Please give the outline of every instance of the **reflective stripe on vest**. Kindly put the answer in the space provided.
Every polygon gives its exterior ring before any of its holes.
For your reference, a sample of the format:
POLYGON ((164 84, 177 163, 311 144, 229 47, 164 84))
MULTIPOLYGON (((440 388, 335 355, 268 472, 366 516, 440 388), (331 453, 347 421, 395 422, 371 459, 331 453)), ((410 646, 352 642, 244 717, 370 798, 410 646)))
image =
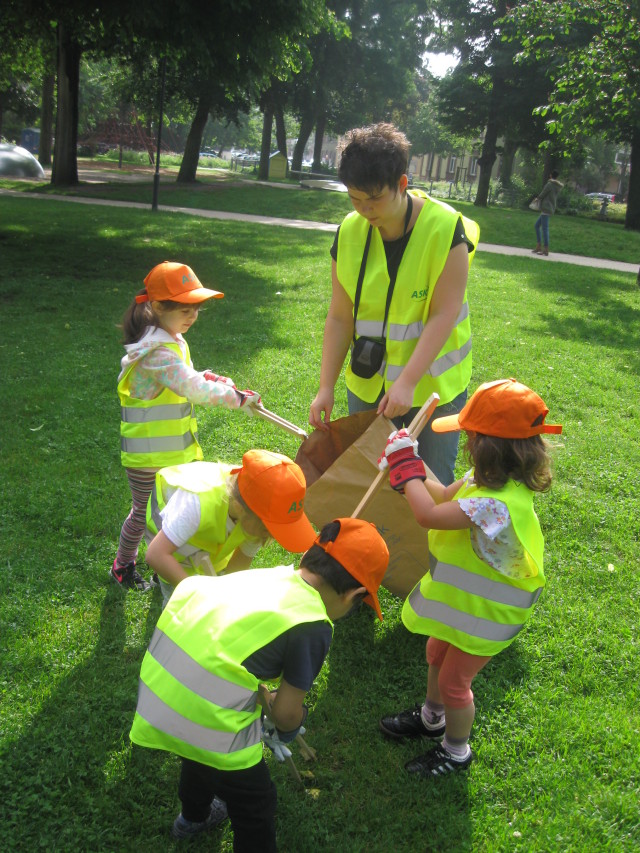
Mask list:
POLYGON ((525 609, 531 608, 537 601, 541 593, 541 587, 532 592, 506 585, 501 582, 485 577, 473 574, 454 565, 436 561, 435 567, 431 572, 431 578, 439 583, 447 584, 458 589, 497 603, 525 609))
MULTIPOLYGON (((402 257, 389 313, 386 341, 386 358, 375 376, 370 379, 355 376, 348 365, 346 371, 347 387, 364 401, 372 402, 398 378, 412 354, 424 329, 434 289, 449 254, 454 231, 460 214, 447 205, 436 201, 417 191, 411 192, 425 199, 402 257)), ((416 386, 412 406, 421 406, 433 391, 439 393, 441 406, 451 401, 467 387, 471 373, 471 336, 468 305, 465 293, 464 301, 453 329, 438 356, 416 386)), ((356 337, 363 335, 381 339, 385 300, 379 295, 386 293, 389 281, 384 245, 377 228, 373 230, 355 331, 356 337)), ((368 227, 368 221, 354 212, 346 217, 340 227, 337 268, 338 279, 350 299, 354 300, 356 284, 368 227)), ((472 244, 477 245, 479 230, 477 224, 463 217, 466 233, 472 244)))
POLYGON ((420 587, 415 587, 408 600, 418 616, 438 622, 464 634, 469 634, 471 630, 478 639, 502 643, 512 641, 522 628, 522 624, 512 625, 500 624, 478 617, 472 617, 441 602, 424 599, 420 592, 420 587))
POLYGON ((121 407, 121 418, 123 422, 130 423, 148 423, 153 421, 166 420, 177 420, 186 417, 191 417, 193 412, 193 407, 191 403, 187 403, 169 404, 161 405, 150 408, 134 408, 125 406, 121 407))
MULTIPOLYGON (((144 400, 130 396, 131 377, 136 368, 134 363, 118 383, 118 393, 121 405, 121 460, 124 467, 138 468, 142 467, 157 468, 202 459, 203 455, 198 441, 197 426, 193 406, 187 399, 176 394, 168 388, 164 388, 158 396, 151 400, 144 400)), ((192 366, 188 347, 185 342, 184 355, 179 344, 163 343, 164 347, 177 353, 188 365, 192 366)))
POLYGON ((253 721, 249 727, 237 733, 217 730, 195 723, 172 709, 140 681, 138 697, 137 715, 152 727, 189 744, 200 751, 228 754, 260 744, 261 732, 261 722, 259 718, 253 721))
POLYGON ((249 656, 294 626, 319 621, 331 623, 319 593, 311 587, 289 566, 238 573, 219 578, 190 577, 181 582, 161 615, 151 644, 142 663, 138 704, 130 736, 133 742, 143 746, 167 750, 186 758, 224 770, 237 770, 255 766, 262 758, 260 710, 257 700, 258 679, 241 664, 249 656))
POLYGON ((414 589, 403 606, 402 619, 409 630, 446 641, 471 654, 492 656, 508 645, 520 631, 528 619, 545 583, 542 564, 543 541, 537 517, 533 509, 533 493, 523 484, 510 480, 502 489, 492 490, 465 483, 454 498, 495 498, 507 505, 514 530, 524 550, 532 574, 525 578, 514 578, 503 575, 478 558, 473 550, 469 530, 430 531, 431 570, 414 589))
POLYGON ((171 451, 179 451, 184 450, 189 447, 197 441, 197 433, 193 434, 190 432, 176 436, 152 437, 141 438, 121 437, 121 450, 127 453, 136 454, 159 454, 171 451))
POLYGON ((189 540, 174 551, 173 555, 188 574, 203 574, 199 559, 204 554, 208 555, 217 574, 224 570, 236 549, 249 538, 240 524, 236 523, 231 533, 227 534, 228 509, 229 503, 227 482, 232 466, 223 464, 200 461, 165 468, 157 472, 147 507, 145 538, 148 545, 162 528, 161 512, 167 504, 170 489, 181 489, 197 495, 200 502, 200 521, 198 529, 189 540))
POLYGON ((198 696, 237 711, 254 710, 256 699, 256 692, 213 674, 188 655, 160 629, 156 628, 148 649, 149 654, 167 671, 198 696))

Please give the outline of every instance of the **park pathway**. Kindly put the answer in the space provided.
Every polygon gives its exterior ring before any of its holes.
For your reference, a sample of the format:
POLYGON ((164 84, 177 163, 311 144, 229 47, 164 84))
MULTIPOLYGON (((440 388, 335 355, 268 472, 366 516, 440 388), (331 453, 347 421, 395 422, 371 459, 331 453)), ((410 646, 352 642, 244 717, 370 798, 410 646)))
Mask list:
MULTIPOLYGON (((525 257, 535 262, 549 263, 559 262, 582 266, 612 270, 640 275, 639 267, 640 261, 632 263, 559 253, 552 253, 548 256, 535 255, 528 249, 479 242, 478 247, 479 252, 525 257)), ((336 229, 336 224, 247 214, 163 205, 158 205, 158 211, 178 213, 212 219, 248 222, 258 224, 309 230, 324 231, 334 233, 336 229)), ((50 194, 29 193, 0 189, 0 195, 22 198, 38 199, 42 201, 53 200, 69 203, 130 208, 145 210, 150 210, 150 204, 50 194)))

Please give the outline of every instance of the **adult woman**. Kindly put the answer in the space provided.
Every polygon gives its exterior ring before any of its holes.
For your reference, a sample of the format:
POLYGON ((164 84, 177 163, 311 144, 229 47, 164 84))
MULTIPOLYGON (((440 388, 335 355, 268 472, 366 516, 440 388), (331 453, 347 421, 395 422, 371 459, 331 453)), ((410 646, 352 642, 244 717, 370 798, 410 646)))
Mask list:
MULTIPOLYGON (((469 264, 479 237, 479 227, 448 206, 415 189, 407 193, 408 141, 393 125, 384 123, 350 131, 342 151, 338 175, 347 188, 355 210, 341 224, 332 248, 332 297, 325 325, 320 386, 310 408, 310 425, 326 430, 334 403, 334 389, 348 350, 353 343, 352 358, 346 372, 349 413, 375 408, 400 427, 407 424, 432 392, 438 392, 441 401, 434 418, 462 410, 471 373, 471 338, 466 288, 469 264)), ((419 453, 443 484, 453 483, 458 437, 436 435, 427 427, 420 436, 419 453)))
POLYGON ((532 250, 534 254, 549 255, 549 217, 555 213, 558 196, 564 185, 557 180, 559 173, 557 170, 552 170, 550 179, 545 185, 537 198, 540 203, 540 215, 536 221, 535 228, 537 243, 536 248, 532 250))

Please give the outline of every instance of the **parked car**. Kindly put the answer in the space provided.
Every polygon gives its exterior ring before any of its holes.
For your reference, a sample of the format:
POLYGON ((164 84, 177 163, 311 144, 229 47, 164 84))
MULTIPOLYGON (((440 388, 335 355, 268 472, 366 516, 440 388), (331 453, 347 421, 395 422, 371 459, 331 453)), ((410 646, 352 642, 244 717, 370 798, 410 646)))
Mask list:
POLYGON ((602 200, 606 198, 609 202, 613 202, 615 199, 615 194, 611 193, 599 192, 593 192, 591 193, 587 193, 585 197, 594 199, 598 200, 602 200))
POLYGON ((45 173, 41 165, 29 151, 22 147, 12 144, 4 143, 0 145, 0 176, 5 177, 32 178, 43 180, 45 177, 45 173))

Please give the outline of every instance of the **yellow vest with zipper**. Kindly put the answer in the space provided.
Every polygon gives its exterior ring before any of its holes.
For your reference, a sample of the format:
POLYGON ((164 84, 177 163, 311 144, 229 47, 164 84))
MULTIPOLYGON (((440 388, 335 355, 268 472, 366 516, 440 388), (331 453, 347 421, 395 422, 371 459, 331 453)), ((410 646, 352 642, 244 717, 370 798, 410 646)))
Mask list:
POLYGON ((161 615, 141 668, 137 709, 129 738, 138 745, 165 750, 209 766, 228 771, 247 769, 262 759, 260 708, 257 702, 259 680, 241 664, 249 656, 294 626, 310 622, 324 621, 332 625, 319 593, 305 582, 291 566, 246 571, 221 578, 190 577, 181 582, 161 615))
POLYGON ((199 565, 198 556, 207 553, 217 574, 223 571, 237 547, 249 539, 240 523, 236 524, 231 534, 227 536, 227 525, 229 506, 227 483, 233 466, 202 461, 178 465, 162 469, 156 473, 155 481, 147 507, 145 539, 149 543, 162 527, 161 512, 168 502, 170 489, 179 488, 197 495, 200 503, 200 523, 198 529, 188 542, 178 548, 173 555, 188 574, 203 573, 199 565))
POLYGON ((510 644, 526 623, 545 584, 543 569, 543 538, 538 519, 533 507, 533 493, 525 484, 511 480, 500 490, 492 490, 465 483, 454 498, 495 498, 507 505, 514 530, 523 547, 531 576, 524 578, 514 578, 501 574, 478 557, 472 547, 469 529, 457 530, 429 530, 429 545, 432 567, 406 599, 402 612, 403 622, 410 631, 435 637, 450 643, 468 653, 483 656, 493 656, 510 644))
MULTIPOLYGON (((176 394, 167 387, 153 400, 144 400, 130 396, 130 384, 132 373, 137 367, 133 364, 118 383, 118 394, 121 406, 121 459, 123 466, 130 468, 158 468, 203 459, 203 454, 198 441, 196 420, 193 406, 187 399, 176 394)), ((164 343, 161 345, 183 357, 179 344, 164 343)), ((184 357, 185 363, 192 367, 189 349, 185 341, 186 351, 184 357)))
MULTIPOLYGON (((431 198, 419 190, 412 190, 411 194, 425 199, 402 257, 391 302, 386 332, 386 357, 376 375, 368 380, 354 375, 349 364, 346 370, 346 386, 362 400, 371 403, 397 379, 413 353, 427 321, 434 288, 444 268, 450 250, 454 232, 460 214, 448 205, 431 198)), ((413 406, 421 406, 433 392, 439 393, 441 405, 451 401, 467 388, 471 374, 471 334, 466 290, 463 304, 453 329, 437 357, 415 388, 413 406)), ((355 330, 356 339, 361 336, 381 339, 386 297, 390 281, 383 242, 378 229, 373 227, 355 330)), ((353 303, 369 225, 368 221, 356 212, 347 216, 341 225, 338 238, 337 271, 338 279, 353 303)), ((475 247, 479 238, 479 226, 474 222, 462 216, 467 237, 475 247)), ((469 263, 473 260, 474 250, 469 257, 469 263)))

